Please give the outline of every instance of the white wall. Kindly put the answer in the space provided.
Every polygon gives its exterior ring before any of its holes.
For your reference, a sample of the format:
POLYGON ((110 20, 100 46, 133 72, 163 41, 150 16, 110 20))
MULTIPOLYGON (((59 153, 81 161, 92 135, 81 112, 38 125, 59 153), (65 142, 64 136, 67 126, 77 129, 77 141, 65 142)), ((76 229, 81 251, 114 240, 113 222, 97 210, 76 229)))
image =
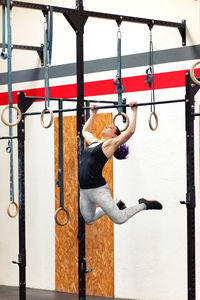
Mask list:
MULTIPOLYGON (((185 126, 184 104, 156 106, 156 111, 159 118, 159 125, 157 131, 153 132, 148 128, 149 107, 138 108, 138 118, 136 134, 128 143, 131 151, 128 159, 122 162, 114 160, 114 196, 123 199, 128 206, 135 204, 140 197, 160 200, 163 204, 163 212, 145 211, 122 226, 116 225, 114 233, 115 251, 115 297, 145 300, 187 300, 187 275, 186 262, 187 258, 186 237, 186 208, 179 202, 185 200, 186 187, 185 126)), ((54 289, 55 280, 54 217, 54 142, 53 127, 47 130, 42 128, 38 117, 26 117, 26 206, 27 272, 27 286, 45 289, 54 289)), ((187 46, 199 44, 199 1, 180 0, 176 1, 170 0, 162 2, 162 6, 158 0, 146 1, 133 1, 129 0, 119 1, 100 1, 84 0, 84 9, 134 16, 167 20, 179 22, 185 18, 187 22, 187 46)), ((5 152, 6 142, 2 140, 0 146, 1 178, 0 227, 2 228, 0 242, 0 284, 5 285, 18 285, 18 267, 12 264, 11 260, 17 260, 18 250, 18 223, 16 219, 8 219, 6 209, 9 202, 9 155, 5 152)), ((117 27, 115 22, 89 18, 85 26, 85 46, 84 51, 85 61, 116 56, 116 39, 117 27)), ((13 8, 12 16, 13 30, 13 43, 39 46, 43 41, 43 17, 41 12, 13 8)), ((63 16, 54 14, 54 37, 52 65, 66 64, 75 62, 75 34, 63 16)), ((122 23, 122 55, 147 52, 149 48, 149 33, 147 25, 122 23)), ((153 27, 154 50, 160 50, 181 47, 181 39, 178 30, 173 28, 153 27)), ((199 127, 197 119, 195 123, 196 177, 197 203, 197 300, 200 296, 199 291, 200 264, 199 253, 199 195, 199 127)), ((13 51, 13 71, 40 68, 39 56, 34 52, 13 51)), ((156 90, 156 100, 184 99, 185 95, 185 88, 156 90)), ((163 64, 155 66, 155 73, 189 69, 193 61, 163 64)), ((85 82, 115 78, 116 70, 104 72, 85 75, 85 82)), ((127 102, 134 100, 141 102, 150 101, 150 91, 126 94, 127 102)), ((13 90, 43 87, 43 81, 30 82, 13 84, 13 90)), ((144 75, 147 67, 128 68, 123 70, 123 77, 144 75)), ((75 75, 50 81, 51 86, 76 83, 75 75)), ((65 6, 66 1, 41 1, 33 2, 65 6)), ((30 111, 42 111, 43 104, 35 102, 30 111)), ((8 129, 0 123, 0 136, 8 135, 8 129)), ((15 187, 17 200, 17 158, 15 154, 15 187)), ((0 60, 0 72, 6 72, 6 62, 0 60)), ((68 8, 75 8, 75 1, 67 1, 68 8)), ((7 91, 7 85, 0 85, 0 92, 7 91)), ((118 96, 106 95, 104 99, 112 99, 118 96)), ((198 110, 199 98, 198 93, 196 108, 198 110)))

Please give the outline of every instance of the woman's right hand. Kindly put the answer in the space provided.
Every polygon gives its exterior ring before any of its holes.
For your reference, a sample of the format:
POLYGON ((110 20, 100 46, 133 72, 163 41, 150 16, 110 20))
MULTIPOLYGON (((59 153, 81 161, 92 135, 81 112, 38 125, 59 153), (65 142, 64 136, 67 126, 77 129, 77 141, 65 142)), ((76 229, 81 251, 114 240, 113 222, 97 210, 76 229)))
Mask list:
POLYGON ((95 114, 96 114, 98 110, 98 106, 97 106, 93 104, 90 106, 90 108, 92 113, 95 114))
POLYGON ((133 111, 137 111, 137 106, 133 106, 138 103, 136 102, 130 102, 129 105, 133 111))

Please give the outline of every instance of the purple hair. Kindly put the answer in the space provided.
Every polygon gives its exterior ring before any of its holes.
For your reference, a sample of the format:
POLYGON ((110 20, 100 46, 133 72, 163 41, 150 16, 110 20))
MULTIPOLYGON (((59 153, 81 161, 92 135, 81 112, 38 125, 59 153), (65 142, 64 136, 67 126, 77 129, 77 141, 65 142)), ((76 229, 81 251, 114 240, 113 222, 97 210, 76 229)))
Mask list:
MULTIPOLYGON (((126 144, 122 144, 122 146, 121 144, 115 152, 114 151, 114 156, 115 158, 120 160, 125 159, 128 157, 129 152, 129 148, 126 144)), ((121 132, 117 126, 116 127, 116 131, 115 133, 118 137, 121 133, 121 132)))

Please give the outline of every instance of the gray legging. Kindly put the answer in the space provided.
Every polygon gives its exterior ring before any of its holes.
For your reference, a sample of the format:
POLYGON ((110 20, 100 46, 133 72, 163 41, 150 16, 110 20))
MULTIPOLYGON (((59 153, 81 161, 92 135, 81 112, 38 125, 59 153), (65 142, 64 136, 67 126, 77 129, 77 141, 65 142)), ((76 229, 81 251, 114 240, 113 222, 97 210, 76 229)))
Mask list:
POLYGON ((119 210, 110 193, 108 185, 107 184, 98 188, 88 189, 80 189, 80 210, 83 217, 86 223, 91 223, 97 220, 106 214, 114 223, 119 224, 125 223, 126 221, 137 213, 141 211, 146 209, 146 205, 142 203, 122 210, 119 210), (101 207, 97 207, 98 204, 101 207))

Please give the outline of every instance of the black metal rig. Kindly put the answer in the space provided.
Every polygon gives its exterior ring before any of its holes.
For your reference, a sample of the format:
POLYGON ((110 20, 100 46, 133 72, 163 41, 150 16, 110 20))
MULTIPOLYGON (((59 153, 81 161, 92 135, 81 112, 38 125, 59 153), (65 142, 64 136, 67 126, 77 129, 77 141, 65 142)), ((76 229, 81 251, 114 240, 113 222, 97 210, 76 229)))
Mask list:
MULTIPOLYGON (((76 9, 72 9, 53 6, 53 13, 60 13, 64 16, 76 33, 76 45, 77 75, 77 106, 75 110, 77 111, 77 132, 78 154, 78 163, 80 160, 84 147, 82 132, 84 121, 84 64, 83 45, 84 27, 86 22, 89 17, 113 20, 118 24, 122 22, 128 22, 145 24, 149 26, 160 26, 173 27, 178 29, 182 39, 182 45, 186 46, 186 23, 184 19, 181 23, 150 19, 89 11, 84 10, 82 0, 76 0, 76 9)), ((188 74, 186 77, 186 118, 187 152, 187 198, 185 203, 187 207, 188 215, 188 300, 195 300, 195 225, 194 221, 195 199, 194 176, 194 114, 193 109, 195 92, 197 88, 191 81, 188 74)), ((26 256, 25 233, 25 141, 25 125, 24 119, 27 110, 37 98, 31 97, 25 97, 24 93, 18 94, 18 105, 23 114, 22 119, 18 126, 18 136, 13 138, 18 138, 18 161, 19 199, 19 251, 18 262, 16 262, 19 266, 19 300, 26 300, 26 256)), ((85 277, 87 272, 85 256, 85 224, 79 209, 78 220, 79 224, 78 229, 79 257, 78 269, 79 277, 79 300, 86 300, 86 294, 85 277)), ((40 4, 17 1, 11 1, 11 8, 18 7, 39 10, 43 12, 49 9, 49 6, 40 4)), ((37 51, 43 62, 43 56, 42 47, 19 45, 13 45, 13 49, 32 50, 37 51)), ((0 5, 6 5, 6 0, 0 0, 0 5)), ((4 139, 8 137, 1 137, 0 139, 4 139)), ((183 99, 176 102, 183 102, 183 99)))

